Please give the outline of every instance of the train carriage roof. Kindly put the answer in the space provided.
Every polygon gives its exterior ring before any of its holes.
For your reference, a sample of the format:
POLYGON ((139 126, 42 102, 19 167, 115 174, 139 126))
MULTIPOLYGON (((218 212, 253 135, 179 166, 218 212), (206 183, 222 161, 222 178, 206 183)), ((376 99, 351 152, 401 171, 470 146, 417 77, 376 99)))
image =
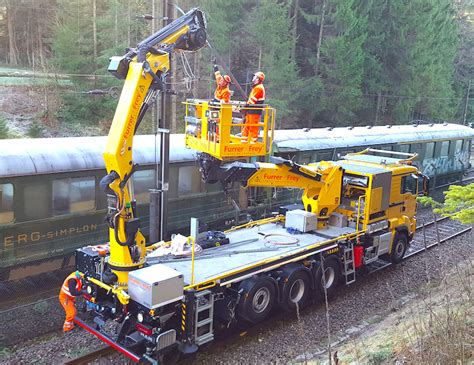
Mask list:
POLYGON ((358 147, 365 148, 383 144, 402 143, 412 143, 436 140, 458 138, 474 138, 474 129, 462 125, 454 124, 422 124, 418 125, 403 125, 385 126, 363 127, 322 128, 306 129, 276 130, 274 138, 274 148, 275 152, 286 152, 307 151, 328 149, 358 147))
MULTIPOLYGON (((389 128, 385 126, 345 128, 327 128, 280 130, 275 131, 274 148, 276 152, 307 151, 340 148, 360 147, 362 148, 399 142, 408 143, 451 138, 474 138, 474 130, 465 126, 453 124, 415 125, 393 126, 389 128)), ((0 177, 17 176, 49 173, 67 171, 80 171, 92 169, 104 169, 104 164, 102 155, 105 148, 107 137, 71 137, 69 138, 50 138, 1 140, 0 155, 0 177)), ((143 165, 159 162, 159 151, 160 141, 152 135, 141 135, 135 136, 134 145, 134 162, 143 165)), ((170 138, 170 162, 183 162, 195 160, 195 151, 185 148, 184 134, 172 134, 170 138)))
MULTIPOLYGON (((2 140, 0 146, 0 177, 17 176, 49 173, 67 171, 78 171, 94 169, 104 169, 103 152, 105 148, 107 137, 72 137, 68 138, 50 138, 2 140)), ((134 137, 134 145, 133 158, 135 163, 142 164, 151 164, 159 161, 160 140, 153 135, 139 135, 134 137)), ((170 162, 195 161, 195 152, 185 147, 183 134, 170 135, 170 162)))

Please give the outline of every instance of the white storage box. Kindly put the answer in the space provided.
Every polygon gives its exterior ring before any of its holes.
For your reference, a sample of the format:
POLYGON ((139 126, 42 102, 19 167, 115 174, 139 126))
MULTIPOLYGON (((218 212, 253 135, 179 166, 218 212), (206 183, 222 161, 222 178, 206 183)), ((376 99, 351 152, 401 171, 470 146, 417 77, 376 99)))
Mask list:
POLYGON ((334 214, 333 212, 329 218, 329 225, 332 226, 341 228, 349 226, 348 225, 348 221, 346 216, 340 213, 335 212, 334 214))
POLYGON ((183 298, 184 279, 181 273, 163 264, 158 264, 133 271, 129 272, 128 291, 131 299, 148 308, 154 309, 179 300, 183 298))
POLYGON ((312 231, 317 229, 317 215, 313 213, 302 210, 292 210, 286 212, 286 216, 285 225, 286 228, 292 228, 302 232, 312 231))

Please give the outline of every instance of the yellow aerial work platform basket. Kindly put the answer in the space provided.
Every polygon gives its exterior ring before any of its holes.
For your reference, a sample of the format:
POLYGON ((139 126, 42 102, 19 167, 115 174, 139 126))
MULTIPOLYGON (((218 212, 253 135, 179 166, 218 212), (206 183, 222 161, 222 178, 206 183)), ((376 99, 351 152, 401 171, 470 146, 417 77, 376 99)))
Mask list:
POLYGON ((185 130, 186 146, 206 153, 220 160, 232 159, 244 157, 264 156, 271 153, 275 121, 275 110, 268 105, 250 106, 243 102, 234 101, 230 103, 214 103, 208 100, 189 99, 185 102, 186 108, 186 114, 185 118, 186 126, 185 130), (245 124, 245 114, 249 111, 254 114, 260 114, 260 118, 257 124, 247 124, 247 126, 255 126, 259 128, 257 141, 242 141, 240 134, 245 124))

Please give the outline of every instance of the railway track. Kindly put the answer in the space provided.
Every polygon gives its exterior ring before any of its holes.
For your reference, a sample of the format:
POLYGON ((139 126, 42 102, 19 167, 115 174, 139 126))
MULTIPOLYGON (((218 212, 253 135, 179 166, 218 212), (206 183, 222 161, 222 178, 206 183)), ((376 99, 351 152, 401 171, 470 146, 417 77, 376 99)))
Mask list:
MULTIPOLYGON (((404 255, 404 260, 420 254, 449 240, 472 230, 472 227, 467 227, 458 221, 450 220, 449 217, 441 217, 427 223, 422 223, 417 226, 415 235, 404 255)), ((369 270, 370 274, 393 265, 391 262, 387 262, 383 260, 377 260, 369 270)))
POLYGON ((73 359, 62 362, 62 365, 85 365, 93 362, 95 364, 101 365, 112 364, 112 362, 106 359, 106 356, 110 355, 115 352, 114 348, 110 346, 105 346, 96 350, 77 357, 73 359))
MULTIPOLYGON (((448 217, 443 217, 418 226, 413 241, 405 253, 404 260, 409 259, 428 250, 470 231, 473 227, 467 227, 459 222, 450 220, 448 217)), ((115 351, 112 347, 108 346, 107 347, 96 350, 77 358, 63 363, 78 365, 87 364, 91 361, 105 357, 111 354, 115 351)), ((227 327, 218 337, 220 342, 231 341, 237 336, 257 331, 258 329, 256 325, 243 324, 230 331, 227 327)), ((369 271, 369 275, 394 264, 381 260, 382 262, 369 271)), ((110 362, 102 362, 102 364, 107 364, 110 362)), ((282 313, 275 316, 282 316, 282 313)))

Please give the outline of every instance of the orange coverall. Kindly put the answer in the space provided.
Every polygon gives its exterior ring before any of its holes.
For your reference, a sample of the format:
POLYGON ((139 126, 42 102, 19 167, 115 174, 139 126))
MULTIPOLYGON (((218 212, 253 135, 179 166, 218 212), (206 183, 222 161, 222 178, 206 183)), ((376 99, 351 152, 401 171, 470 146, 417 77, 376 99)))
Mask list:
MULTIPOLYGON (((241 142, 247 143, 250 136, 251 142, 256 142, 258 138, 258 132, 259 128, 258 124, 262 112, 259 108, 259 110, 247 110, 246 119, 245 124, 242 129, 242 133, 241 142)), ((248 98, 247 103, 249 105, 256 105, 263 104, 265 100, 265 88, 261 82, 253 87, 248 98)))
POLYGON ((228 103, 230 102, 231 92, 228 84, 227 83, 225 87, 220 85, 223 80, 223 76, 221 75, 220 71, 216 71, 215 74, 216 82, 217 86, 215 90, 214 97, 217 101, 228 103))
POLYGON ((82 287, 82 282, 76 276, 75 271, 66 278, 61 288, 59 296, 59 300, 66 313, 65 321, 63 327, 63 331, 66 332, 71 330, 74 328, 74 324, 73 320, 76 314, 75 301, 75 295, 69 291, 69 282, 71 279, 75 280, 75 286, 76 294, 79 293, 82 287))

